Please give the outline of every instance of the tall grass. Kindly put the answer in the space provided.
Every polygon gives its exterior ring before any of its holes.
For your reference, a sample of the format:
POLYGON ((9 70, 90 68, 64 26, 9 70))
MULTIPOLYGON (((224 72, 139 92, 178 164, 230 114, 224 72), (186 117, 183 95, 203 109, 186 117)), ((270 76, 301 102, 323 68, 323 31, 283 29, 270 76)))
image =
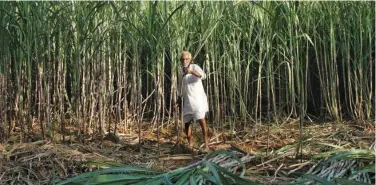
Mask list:
POLYGON ((68 126, 77 127, 80 134, 95 132, 127 132, 137 123, 141 124, 145 120, 152 124, 152 128, 163 127, 164 123, 171 124, 178 115, 176 103, 177 71, 179 67, 179 55, 182 50, 190 50, 195 57, 195 62, 203 68, 208 76, 204 83, 210 106, 209 119, 216 129, 230 129, 268 122, 280 122, 290 118, 316 118, 322 120, 360 119, 367 120, 373 117, 375 108, 372 104, 375 88, 370 79, 375 76, 374 68, 375 64, 375 3, 370 2, 148 2, 1 2, 0 11, 1 52, 0 77, 0 117, 2 132, 8 136, 14 122, 20 126, 24 134, 38 124, 44 136, 52 136, 57 127, 63 134, 68 126))

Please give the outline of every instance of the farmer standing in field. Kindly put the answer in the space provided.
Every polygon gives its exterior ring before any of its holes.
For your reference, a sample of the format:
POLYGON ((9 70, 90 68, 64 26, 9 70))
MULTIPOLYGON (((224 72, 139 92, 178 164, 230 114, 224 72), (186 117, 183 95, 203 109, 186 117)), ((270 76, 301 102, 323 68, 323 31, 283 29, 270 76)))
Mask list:
POLYGON ((183 99, 183 119, 185 127, 185 133, 186 133, 189 146, 191 147, 193 146, 192 139, 192 129, 191 125, 192 121, 198 120, 201 126, 205 142, 205 151, 208 152, 209 151, 208 136, 208 131, 205 119, 205 115, 208 110, 208 104, 207 99, 202 82, 206 77, 206 75, 202 69, 197 65, 193 64, 192 57, 191 53, 187 51, 183 51, 180 59, 182 66, 181 72, 179 76, 179 87, 178 93, 183 99))

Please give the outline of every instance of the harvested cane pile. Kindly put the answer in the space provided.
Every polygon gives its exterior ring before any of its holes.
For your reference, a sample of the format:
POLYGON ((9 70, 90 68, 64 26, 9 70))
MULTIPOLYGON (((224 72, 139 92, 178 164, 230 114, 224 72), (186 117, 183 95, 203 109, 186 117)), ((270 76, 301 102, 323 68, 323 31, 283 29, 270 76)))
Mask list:
MULTIPOLYGON (((232 151, 241 151, 243 156, 238 156, 244 163, 244 168, 238 163, 223 155, 211 158, 215 164, 222 165, 231 173, 241 174, 244 170, 244 177, 254 182, 259 182, 263 184, 279 184, 295 182, 302 182, 306 184, 311 184, 320 180, 331 183, 338 183, 342 180, 355 180, 367 183, 374 182, 374 173, 369 167, 373 167, 375 163, 374 157, 374 124, 367 123, 357 124, 352 123, 338 124, 320 124, 304 125, 302 156, 296 159, 296 148, 299 138, 299 129, 297 121, 293 121, 279 126, 260 126, 232 134, 225 132, 213 134, 210 141, 212 149, 217 150, 224 149, 232 151), (369 152, 358 158, 360 149, 369 152), (252 156, 247 161, 241 158, 245 156, 252 156), (359 152, 354 156, 348 151, 359 152), (363 156, 368 156, 366 161, 363 156)), ((144 131, 142 140, 138 146, 139 140, 137 134, 119 134, 120 142, 116 143, 94 140, 82 144, 74 141, 69 144, 54 144, 47 141, 40 141, 29 143, 19 143, 17 139, 10 143, 0 144, 0 184, 50 184, 52 178, 59 179, 64 179, 82 174, 86 172, 94 171, 99 167, 88 162, 94 161, 115 164, 125 164, 150 169, 159 173, 166 172, 171 172, 191 165, 202 160, 204 155, 193 156, 186 150, 175 151, 174 140, 168 139, 174 137, 167 134, 160 137, 160 145, 158 149, 155 133, 144 131)), ((197 143, 202 143, 200 132, 196 132, 197 143)))
MULTIPOLYGON (((299 127, 297 121, 293 121, 282 126, 273 125, 269 127, 269 132, 267 126, 261 126, 252 130, 259 130, 256 132, 244 132, 247 134, 238 133, 226 143, 236 144, 240 148, 249 153, 259 156, 247 164, 247 168, 246 175, 252 179, 267 184, 280 184, 292 182, 299 178, 304 174, 316 175, 321 178, 325 179, 329 182, 337 183, 333 177, 336 175, 345 179, 352 179, 363 182, 373 182, 372 177, 373 173, 366 170, 362 176, 356 173, 358 169, 363 169, 370 165, 374 170, 375 160, 375 131, 374 123, 368 122, 350 122, 338 124, 330 123, 305 125, 303 131, 302 152, 301 156, 296 156, 299 137, 299 127), (344 160, 354 160, 355 162, 345 171, 335 171, 347 166, 341 166, 344 160), (339 162, 337 166, 330 167, 327 160, 334 164, 331 157, 336 157, 339 162), (362 160, 356 158, 362 153, 364 154, 362 160), (346 155, 354 152, 359 155, 346 155), (326 169, 326 171, 320 171, 320 169, 326 169), (371 175, 370 179, 366 175, 371 175), (365 159, 364 160, 364 156, 369 156, 365 159)), ((307 179, 312 181, 312 177, 307 179)))
POLYGON ((334 183, 347 184, 353 184, 360 183, 375 184, 375 152, 370 150, 341 149, 317 155, 316 157, 319 158, 325 157, 325 159, 321 159, 313 166, 310 169, 307 173, 296 181, 297 182, 307 184, 313 184, 318 181, 327 184, 330 182, 334 183))
POLYGON ((88 161, 105 160, 112 161, 110 159, 100 155, 96 155, 92 153, 82 153, 77 149, 75 150, 65 145, 58 144, 54 145, 45 141, 36 141, 38 142, 7 145, 3 146, 0 152, 1 165, 0 166, 0 184, 49 184, 52 175, 63 177, 73 176, 85 172, 83 165, 83 161, 88 161))

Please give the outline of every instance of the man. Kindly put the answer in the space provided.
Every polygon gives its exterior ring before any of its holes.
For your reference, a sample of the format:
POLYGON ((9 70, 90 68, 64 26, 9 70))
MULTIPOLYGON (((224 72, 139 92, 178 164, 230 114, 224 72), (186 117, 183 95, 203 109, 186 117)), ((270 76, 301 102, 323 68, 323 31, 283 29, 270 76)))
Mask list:
POLYGON ((182 96, 183 100, 183 119, 185 126, 185 133, 186 133, 189 146, 191 147, 193 146, 192 139, 192 130, 191 125, 192 121, 198 120, 201 126, 205 142, 205 151, 208 152, 209 151, 208 136, 208 131, 205 119, 205 115, 208 110, 208 104, 207 99, 202 82, 206 77, 206 75, 202 69, 197 65, 192 63, 192 57, 191 53, 187 51, 183 51, 180 59, 183 67, 179 76, 179 92, 180 96, 182 96))

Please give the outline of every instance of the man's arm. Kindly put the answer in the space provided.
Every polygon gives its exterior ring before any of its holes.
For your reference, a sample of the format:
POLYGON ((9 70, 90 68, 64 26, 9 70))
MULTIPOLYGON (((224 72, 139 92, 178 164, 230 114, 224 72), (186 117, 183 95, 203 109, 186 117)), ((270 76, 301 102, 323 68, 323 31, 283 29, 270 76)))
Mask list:
POLYGON ((196 71, 192 70, 188 70, 187 74, 191 74, 199 78, 201 78, 201 75, 196 71))
POLYGON ((206 75, 203 71, 199 66, 195 65, 193 69, 192 70, 188 70, 187 73, 187 74, 191 74, 197 77, 202 79, 203 81, 206 77, 206 75))

